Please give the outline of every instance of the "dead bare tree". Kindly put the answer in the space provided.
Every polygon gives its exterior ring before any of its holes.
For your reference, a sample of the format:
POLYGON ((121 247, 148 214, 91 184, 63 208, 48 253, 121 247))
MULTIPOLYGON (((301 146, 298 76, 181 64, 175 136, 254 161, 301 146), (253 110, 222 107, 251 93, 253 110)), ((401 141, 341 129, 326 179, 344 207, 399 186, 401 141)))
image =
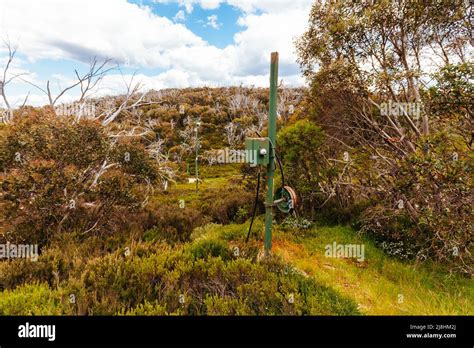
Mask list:
POLYGON ((50 80, 46 81, 46 87, 44 88, 33 82, 23 79, 24 82, 34 87, 42 92, 47 96, 50 106, 55 106, 60 98, 64 96, 67 92, 76 88, 80 88, 80 95, 78 101, 81 104, 87 96, 91 93, 108 72, 114 69, 113 67, 107 67, 111 61, 110 57, 105 59, 100 64, 95 56, 91 61, 89 68, 86 73, 80 75, 76 69, 75 72, 76 80, 65 88, 59 87, 59 91, 56 96, 53 96, 50 80))
MULTIPOLYGON (((4 39, 4 43, 7 49, 8 53, 7 57, 7 61, 3 69, 2 78, 0 81, 0 93, 6 108, 6 111, 3 120, 5 123, 9 123, 13 118, 13 108, 7 97, 5 89, 7 85, 16 79, 20 79, 22 75, 27 75, 27 73, 10 74, 9 70, 17 52, 17 46, 13 47, 9 41, 5 40, 4 39)), ((29 96, 29 92, 25 98, 20 108, 21 110, 25 105, 29 96)))
POLYGON ((232 122, 229 122, 225 127, 225 129, 227 140, 231 148, 233 148, 239 144, 241 142, 244 135, 244 133, 241 129, 240 130, 238 125, 232 122))
POLYGON ((251 96, 246 95, 239 91, 239 92, 229 97, 229 107, 232 115, 235 116, 237 115, 239 111, 252 111, 256 112, 259 107, 259 101, 251 96))
POLYGON ((217 163, 218 159, 218 150, 208 150, 203 152, 202 158, 205 160, 207 160, 209 166, 211 166, 217 163))
POLYGON ((176 173, 175 169, 170 166, 169 153, 164 151, 164 145, 165 141, 163 139, 159 139, 150 143, 146 148, 147 151, 151 158, 152 158, 157 162, 159 169, 158 175, 159 175, 162 182, 175 182, 176 173))
POLYGON ((134 83, 135 73, 132 77, 129 82, 125 82, 126 86, 126 92, 121 103, 117 108, 113 109, 106 110, 97 117, 102 119, 102 125, 107 126, 113 121, 123 112, 134 110, 138 107, 144 103, 145 93, 141 93, 139 96, 139 91, 143 85, 140 82, 134 83), (132 101, 134 97, 136 100, 132 101))
POLYGON ((180 146, 182 148, 183 152, 187 154, 193 152, 191 151, 195 148, 196 142, 195 129, 195 125, 194 123, 189 116, 188 116, 185 121, 186 126, 183 130, 179 131, 179 134, 183 141, 180 146))

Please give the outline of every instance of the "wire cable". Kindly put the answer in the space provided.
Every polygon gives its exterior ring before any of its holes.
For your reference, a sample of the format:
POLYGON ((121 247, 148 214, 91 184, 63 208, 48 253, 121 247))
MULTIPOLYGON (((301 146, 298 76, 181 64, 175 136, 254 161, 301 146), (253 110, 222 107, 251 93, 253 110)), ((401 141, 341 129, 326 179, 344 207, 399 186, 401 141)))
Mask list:
POLYGON ((285 184, 285 179, 283 169, 282 162, 281 164, 280 158, 275 149, 275 156, 277 160, 280 169, 281 177, 281 187, 284 188, 285 184))
POLYGON ((257 205, 258 203, 259 194, 260 182, 260 169, 257 176, 257 182, 256 193, 253 210, 250 224, 248 232, 246 239, 246 243, 248 242, 252 227, 255 217, 257 205))
MULTIPOLYGON (((258 203, 260 184, 260 180, 261 176, 260 171, 260 169, 257 176, 257 182, 256 193, 252 214, 251 221, 249 227, 248 233, 245 242, 247 243, 249 239, 254 221, 257 207, 258 203)), ((283 168, 280 158, 272 141, 268 138, 270 142, 271 147, 271 151, 273 151, 279 167, 281 175, 281 187, 284 188, 285 184, 285 180, 283 168)), ((256 133, 260 138, 261 136, 257 131, 256 133)))

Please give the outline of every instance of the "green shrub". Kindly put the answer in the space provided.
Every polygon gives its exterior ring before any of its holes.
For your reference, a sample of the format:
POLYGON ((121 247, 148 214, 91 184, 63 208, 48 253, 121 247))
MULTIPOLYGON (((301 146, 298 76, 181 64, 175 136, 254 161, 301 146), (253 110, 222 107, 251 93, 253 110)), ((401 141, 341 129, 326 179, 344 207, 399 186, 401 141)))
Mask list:
POLYGON ((31 284, 23 285, 13 290, 5 290, 0 297, 0 315, 67 315, 74 314, 71 307, 61 292, 51 289, 48 285, 43 283, 37 284, 31 284))
POLYGON ((280 225, 281 226, 283 230, 304 230, 309 229, 312 227, 313 223, 305 218, 299 217, 288 216, 288 217, 284 219, 280 225))
POLYGON ((193 255, 194 259, 206 259, 210 257, 220 257, 224 260, 228 260, 232 258, 230 249, 224 242, 217 240, 208 239, 204 239, 196 242, 192 244, 188 251, 193 255))
POLYGON ((152 302, 145 301, 143 304, 139 304, 134 308, 127 311, 121 310, 118 314, 122 315, 133 316, 154 316, 173 315, 177 315, 181 313, 178 311, 174 313, 167 313, 166 308, 156 301, 152 302))
POLYGON ((254 197, 252 193, 246 191, 239 187, 221 189, 205 191, 200 199, 199 208, 203 214, 209 216, 212 222, 223 224, 227 224, 234 221, 241 222, 249 216, 254 197), (248 213, 244 214, 246 210, 248 213))
POLYGON ((389 179, 394 185, 385 189, 374 206, 367 209, 361 219, 362 229, 375 237, 386 250, 404 258, 416 256, 420 261, 428 258, 451 265, 457 270, 472 275, 473 258, 472 253, 472 236, 474 232, 474 212, 472 172, 472 156, 468 151, 464 152, 460 144, 445 134, 440 133, 424 140, 425 146, 399 163, 397 171, 392 173, 389 179), (453 159, 453 152, 457 153, 458 158, 453 159), (422 148, 429 149, 428 153, 422 148))
POLYGON ((240 257, 233 257, 224 243, 204 239, 188 247, 171 250, 166 245, 162 245, 149 254, 154 247, 150 244, 136 246, 128 257, 120 251, 98 258, 90 259, 81 271, 69 273, 69 278, 60 284, 59 290, 53 290, 46 284, 33 284, 22 285, 12 290, 3 291, 0 301, 0 314, 60 314, 99 315, 103 314, 148 315, 162 315, 177 314, 181 315, 280 314, 356 314, 357 310, 353 302, 303 276, 277 258, 256 262, 240 257), (294 302, 287 300, 291 294, 294 298, 294 302), (75 299, 74 303, 69 301, 71 294, 75 299))
POLYGON ((176 206, 174 207, 170 205, 161 205, 155 213, 157 223, 155 227, 145 232, 144 236, 144 240, 149 241, 160 240, 164 240, 170 243, 175 243, 188 241, 194 228, 200 225, 204 220, 202 216, 198 210, 189 206, 181 209, 176 206))
POLYGON ((75 123, 72 119, 45 115, 40 116, 26 116, 18 118, 16 122, 3 128, 0 137, 0 186, 2 190, 0 216, 0 241, 20 242, 26 241, 30 244, 46 244, 53 237, 64 231, 78 231, 90 234, 115 231, 122 228, 127 221, 126 216, 139 210, 148 193, 149 184, 153 184, 157 177, 159 169, 141 144, 114 140, 107 135, 100 123, 84 120, 75 123))

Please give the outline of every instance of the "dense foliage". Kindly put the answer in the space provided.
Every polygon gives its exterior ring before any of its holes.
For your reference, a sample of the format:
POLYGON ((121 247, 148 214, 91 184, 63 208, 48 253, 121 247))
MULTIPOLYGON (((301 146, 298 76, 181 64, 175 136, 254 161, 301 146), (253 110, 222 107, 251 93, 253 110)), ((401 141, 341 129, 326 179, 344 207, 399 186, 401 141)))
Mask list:
MULTIPOLYGON (((244 243, 253 204, 257 170, 241 163, 218 163, 217 150, 242 150, 245 137, 266 136, 268 89, 238 87, 169 89, 130 96, 130 100, 143 101, 116 114, 108 123, 101 122, 101 114, 88 118, 60 117, 50 108, 24 108, 13 113, 9 123, 0 125, 0 242, 40 244, 39 260, 0 260, 0 314, 215 315, 350 315, 359 313, 359 305, 300 270, 324 269, 328 272, 318 280, 339 276, 332 265, 315 257, 324 244, 335 242, 337 238, 314 227, 321 223, 350 224, 384 251, 370 245, 370 253, 380 252, 378 259, 357 263, 355 279, 380 277, 387 254, 406 260, 427 261, 469 277, 473 272, 474 199, 473 193, 473 64, 467 59, 466 48, 472 49, 467 38, 471 24, 465 21, 467 8, 462 1, 428 3, 408 1, 314 2, 307 31, 296 43, 299 57, 309 88, 279 88, 277 153, 283 164, 284 178, 276 171, 276 185, 283 183, 296 188, 301 204, 293 215, 276 214, 275 234, 287 235, 273 245, 287 257, 302 256, 296 267, 277 257, 262 258, 262 226, 255 228, 248 243, 244 243), (435 72, 422 58, 422 52, 435 47, 441 58, 435 72), (199 191, 194 188, 196 147, 198 151, 199 191), (400 109, 385 108, 387 102, 410 107, 400 114, 400 109), (376 273, 364 273, 366 266, 376 273)), ((123 103, 124 96, 89 99, 99 112, 123 103)), ((394 278, 401 263, 389 262, 388 278, 394 278)), ((255 211, 263 214, 264 190, 255 211)), ((345 270, 354 260, 339 260, 345 270)), ((349 279, 340 279, 350 292, 349 279)))
MULTIPOLYGON (((467 20, 473 7, 461 1, 428 3, 414 0, 395 2, 315 2, 310 15, 309 28, 297 43, 301 66, 310 83, 310 102, 308 116, 325 135, 325 141, 304 157, 317 164, 319 179, 315 194, 321 196, 313 207, 322 217, 331 214, 357 222, 363 231, 375 237, 387 251, 402 257, 417 257, 420 261, 429 258, 452 265, 453 269, 469 274, 473 272, 472 241, 473 230, 472 133, 472 81, 473 63, 468 61, 468 52, 472 47, 469 37, 473 24, 467 20), (424 57, 423 53, 438 57, 437 71, 424 57)), ((298 166, 301 157, 286 166, 298 166)), ((305 185, 312 186, 310 178, 304 178, 305 185)))
POLYGON ((76 231, 81 234, 117 231, 125 221, 127 215, 140 208, 158 177, 159 169, 148 155, 141 144, 127 141, 117 141, 107 136, 102 127, 93 121, 82 121, 75 123, 68 119, 59 118, 43 113, 20 118, 16 123, 2 129, 2 135, 0 139, 0 153, 2 213, 2 231, 1 240, 5 242, 18 243, 22 242, 43 244, 62 231, 76 231))

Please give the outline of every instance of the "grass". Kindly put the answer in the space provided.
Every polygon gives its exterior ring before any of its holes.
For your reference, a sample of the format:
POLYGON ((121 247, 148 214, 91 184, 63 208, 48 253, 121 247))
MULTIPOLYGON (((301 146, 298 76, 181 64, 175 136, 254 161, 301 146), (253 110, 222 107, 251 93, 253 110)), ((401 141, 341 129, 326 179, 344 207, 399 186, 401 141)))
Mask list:
MULTIPOLYGON (((180 182, 170 185, 167 195, 174 200, 179 199, 183 199, 186 204, 191 203, 195 203, 201 198, 202 194, 214 190, 229 188, 230 182, 233 178, 237 179, 241 178, 239 170, 239 165, 233 164, 227 164, 221 165, 208 166, 204 165, 200 167, 200 179, 198 187, 198 192, 196 193, 196 183, 180 182)), ((163 194, 158 193, 153 200, 164 201, 163 194)), ((188 178, 194 178, 192 175, 188 178)))
MULTIPOLYGON (((276 223, 274 228, 273 252, 307 280, 298 280, 306 293, 296 294, 297 300, 305 298, 305 308, 301 307, 297 312, 314 314, 359 313, 369 315, 472 315, 474 311, 474 285, 473 280, 449 273, 442 265, 399 260, 388 256, 370 240, 363 237, 350 227, 317 225, 308 229, 284 228, 276 223), (325 257, 325 246, 334 244, 359 244, 364 246, 364 259, 361 263, 354 259, 325 257)), ((207 224, 194 229, 189 243, 179 246, 199 258, 208 253, 233 258, 236 248, 245 254, 249 268, 253 263, 257 268, 263 255, 263 216, 258 216, 254 224, 252 237, 247 245, 244 241, 248 230, 249 220, 242 224, 207 224)), ((28 282, 11 290, 4 291, 0 300, 0 314, 69 314, 70 308, 64 304, 64 294, 49 284, 28 282)), ((183 199, 192 206, 196 206, 210 193, 229 188, 238 171, 238 166, 219 166, 218 172, 221 176, 204 175, 213 168, 203 168, 203 181, 196 195, 194 183, 180 183, 170 186, 168 193, 157 193, 150 202, 158 209, 163 204, 177 204, 178 199, 183 199)), ((147 264, 149 258, 156 258, 160 254, 173 254, 174 247, 169 246, 164 252, 156 243, 145 243, 145 254, 135 256, 138 269, 147 264)), ((145 302, 128 314, 155 314, 163 312, 162 304, 153 302, 154 296, 149 297, 150 303, 145 302)), ((209 304, 210 313, 223 313, 233 307, 232 300, 220 303, 217 299, 209 304)), ((62 287, 72 286, 82 278, 82 274, 77 274, 70 279, 63 279, 62 287)), ((74 253, 75 248, 62 243, 62 247, 74 253)), ((95 259, 98 263, 108 255, 98 255, 95 259)), ((73 274, 82 272, 74 266, 73 274)), ((178 269, 168 271, 179 275, 178 269)), ((87 259, 82 267, 88 267, 87 259)), ((295 280, 288 279, 290 286, 295 280)), ((150 270, 152 276, 157 270, 150 270)), ((139 276, 140 272, 129 275, 139 276)), ((104 310, 99 306, 97 312, 104 310)), ((37 279, 44 282, 48 279, 37 279)))
MULTIPOLYGON (((443 266, 427 262, 419 263, 412 261, 404 261, 388 256, 371 241, 363 237, 350 227, 344 226, 316 226, 307 231, 283 231, 276 226, 274 235, 273 250, 287 261, 320 283, 333 288, 357 302, 362 313, 370 315, 472 315, 474 311, 474 281, 448 272, 443 266), (325 246, 334 242, 341 244, 364 244, 364 262, 358 262, 354 259, 325 257, 325 246)), ((246 234, 249 221, 244 224, 213 225, 198 229, 194 234, 204 238, 211 236, 228 240, 243 239, 246 234)), ((220 170, 225 175, 206 179, 200 186, 202 190, 224 187, 230 175, 235 175, 235 168, 228 167, 220 170)), ((195 184, 179 184, 174 187, 175 190, 187 193, 186 199, 191 201, 197 198, 193 190, 195 184)), ((259 232, 259 240, 263 235, 263 224, 261 218, 256 221, 253 230, 259 232)))
POLYGON ((115 315, 119 314, 132 315, 136 314, 145 315, 359 315, 357 304, 347 296, 304 275, 278 257, 265 258, 255 263, 256 250, 251 244, 240 243, 241 253, 234 255, 232 244, 243 236, 242 225, 225 225, 210 224, 197 229, 193 241, 171 247, 165 243, 137 243, 130 255, 125 256, 121 250, 86 260, 82 267, 72 265, 55 286, 42 279, 4 291, 0 297, 0 315, 115 315), (186 302, 180 303, 181 294, 187 298, 186 302), (75 302, 68 301, 74 294, 75 302))
MULTIPOLYGON (((273 239, 273 252, 319 283, 332 288, 357 302, 361 313, 369 315, 472 315, 474 311, 474 281, 448 272, 443 266, 426 262, 404 261, 388 256, 371 241, 363 237, 350 227, 344 226, 317 226, 305 231, 284 231, 276 224, 273 239), (325 246, 334 242, 341 244, 364 244, 364 261, 359 262, 354 259, 325 257, 325 246)), ((195 229, 192 235, 192 239, 219 239, 229 241, 243 241, 247 233, 249 221, 243 224, 218 225, 212 224, 195 229)), ((256 218, 253 229, 253 237, 263 246, 263 216, 256 218)))
POLYGON ((418 264, 413 261, 408 262, 388 257, 369 240, 363 238, 349 227, 341 226, 318 226, 313 228, 304 236, 295 236, 287 233, 277 232, 275 236, 275 252, 281 255, 289 262, 323 284, 330 286, 351 297, 359 304, 359 308, 364 314, 379 315, 468 315, 474 313, 474 288, 472 279, 463 278, 457 275, 450 274, 441 266, 428 263, 418 264), (325 257, 325 246, 334 242, 338 244, 364 244, 365 258, 362 263, 352 259, 325 257))

